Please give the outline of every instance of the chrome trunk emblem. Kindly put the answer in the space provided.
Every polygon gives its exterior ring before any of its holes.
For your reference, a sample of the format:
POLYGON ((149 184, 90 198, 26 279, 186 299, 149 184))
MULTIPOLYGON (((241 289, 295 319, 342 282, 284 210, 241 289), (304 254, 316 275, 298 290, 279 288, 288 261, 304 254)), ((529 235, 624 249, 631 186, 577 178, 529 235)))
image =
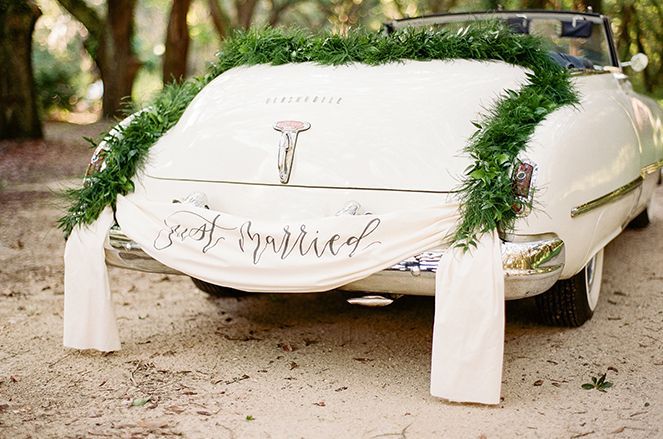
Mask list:
POLYGON ((274 129, 282 133, 279 143, 278 158, 278 165, 280 181, 284 184, 288 183, 290 177, 298 133, 309 129, 311 125, 307 122, 287 120, 289 121, 279 121, 274 125, 274 129))

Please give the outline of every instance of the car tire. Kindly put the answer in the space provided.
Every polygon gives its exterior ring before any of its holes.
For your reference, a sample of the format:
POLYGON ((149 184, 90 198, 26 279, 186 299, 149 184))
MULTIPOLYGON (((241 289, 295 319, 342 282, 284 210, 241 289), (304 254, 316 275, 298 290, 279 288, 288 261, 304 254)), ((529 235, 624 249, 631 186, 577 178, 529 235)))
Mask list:
POLYGON ((642 212, 635 217, 628 223, 627 227, 631 229, 641 229, 645 228, 650 224, 650 220, 648 214, 648 210, 646 207, 642 212))
POLYGON ((603 249, 600 249, 580 272, 569 279, 559 281, 548 291, 535 297, 535 301, 542 321, 546 324, 555 326, 578 327, 591 318, 597 305, 601 287, 603 264, 603 249))
POLYGON ((204 281, 196 278, 191 278, 194 285, 200 290, 212 296, 217 297, 238 297, 246 295, 247 293, 243 291, 210 283, 204 281))

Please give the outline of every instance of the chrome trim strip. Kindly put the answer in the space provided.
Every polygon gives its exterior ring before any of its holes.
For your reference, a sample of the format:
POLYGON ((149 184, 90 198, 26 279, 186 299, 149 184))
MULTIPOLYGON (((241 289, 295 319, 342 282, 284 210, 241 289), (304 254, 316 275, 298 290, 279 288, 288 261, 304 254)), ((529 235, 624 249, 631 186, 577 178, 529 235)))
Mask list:
POLYGON ((347 190, 377 191, 386 192, 430 193, 433 194, 453 194, 458 192, 458 190, 441 191, 417 189, 380 188, 372 187, 351 187, 329 186, 304 185, 290 184, 286 186, 281 184, 254 182, 241 182, 222 180, 208 180, 200 179, 178 178, 168 178, 149 175, 145 176, 155 180, 184 182, 203 183, 214 183, 235 185, 276 187, 287 188, 320 189, 347 190))
POLYGON ((646 166, 641 169, 641 175, 643 178, 653 173, 654 173, 660 169, 663 168, 663 160, 659 161, 646 166))
POLYGON ((583 69, 574 69, 570 71, 570 76, 573 77, 591 76, 607 74, 612 73, 614 73, 609 70, 603 70, 583 69))
POLYGON ((619 199, 640 187, 643 181, 643 176, 638 176, 637 178, 613 191, 607 194, 602 196, 576 207, 571 210, 571 217, 576 217, 597 208, 615 201, 619 199))
POLYGON ((581 215, 599 207, 617 200, 641 186, 645 178, 649 175, 663 168, 663 160, 658 161, 641 168, 640 172, 640 176, 623 186, 607 194, 576 207, 571 210, 571 217, 575 217, 581 215))

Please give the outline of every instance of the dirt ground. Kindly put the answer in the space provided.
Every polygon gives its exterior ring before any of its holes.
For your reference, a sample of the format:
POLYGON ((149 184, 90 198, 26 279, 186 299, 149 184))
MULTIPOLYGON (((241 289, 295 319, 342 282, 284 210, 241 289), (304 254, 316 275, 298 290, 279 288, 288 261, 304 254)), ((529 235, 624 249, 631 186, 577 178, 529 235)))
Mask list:
POLYGON ((48 124, 46 142, 0 143, 0 438, 124 437, 136 438, 180 436, 190 438, 298 437, 315 438, 425 438, 432 437, 495 438, 533 437, 556 438, 663 438, 663 187, 658 188, 652 208, 653 225, 643 231, 626 231, 606 248, 603 292, 594 319, 578 329, 547 328, 536 323, 531 302, 508 303, 502 404, 496 407, 450 404, 431 397, 428 393, 433 312, 431 298, 406 298, 385 309, 356 308, 346 304, 343 292, 284 296, 270 295, 214 299, 196 290, 187 277, 141 274, 112 268, 110 273, 124 349, 108 354, 62 348, 63 268, 63 238, 54 225, 60 213, 54 190, 82 173, 91 151, 76 138, 97 133, 101 125, 82 127, 48 124), (580 387, 605 372, 614 386, 604 393, 580 387))

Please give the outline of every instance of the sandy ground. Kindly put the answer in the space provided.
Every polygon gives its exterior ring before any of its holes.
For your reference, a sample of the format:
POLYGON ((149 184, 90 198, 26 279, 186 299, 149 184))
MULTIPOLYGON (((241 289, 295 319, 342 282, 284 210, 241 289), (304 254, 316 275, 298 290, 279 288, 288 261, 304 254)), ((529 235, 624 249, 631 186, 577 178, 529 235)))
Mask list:
POLYGON ((0 385, 0 438, 44 437, 209 437, 406 438, 446 437, 663 438, 663 187, 658 188, 652 210, 653 224, 644 231, 626 231, 607 247, 602 295, 595 318, 579 329, 549 328, 536 323, 531 302, 508 303, 502 404, 496 407, 448 404, 428 394, 433 302, 430 298, 406 298, 385 309, 356 308, 346 304, 342 293, 281 296, 273 295, 213 299, 196 290, 188 279, 111 269, 111 279, 124 349, 112 354, 66 350, 61 345, 63 294, 63 238, 54 225, 60 212, 52 189, 69 176, 82 173, 90 153, 85 146, 70 140, 83 130, 94 135, 98 126, 74 129, 61 125, 48 125, 49 142, 0 143, 0 385), (581 389, 582 384, 605 372, 614 386, 605 392, 581 389))

